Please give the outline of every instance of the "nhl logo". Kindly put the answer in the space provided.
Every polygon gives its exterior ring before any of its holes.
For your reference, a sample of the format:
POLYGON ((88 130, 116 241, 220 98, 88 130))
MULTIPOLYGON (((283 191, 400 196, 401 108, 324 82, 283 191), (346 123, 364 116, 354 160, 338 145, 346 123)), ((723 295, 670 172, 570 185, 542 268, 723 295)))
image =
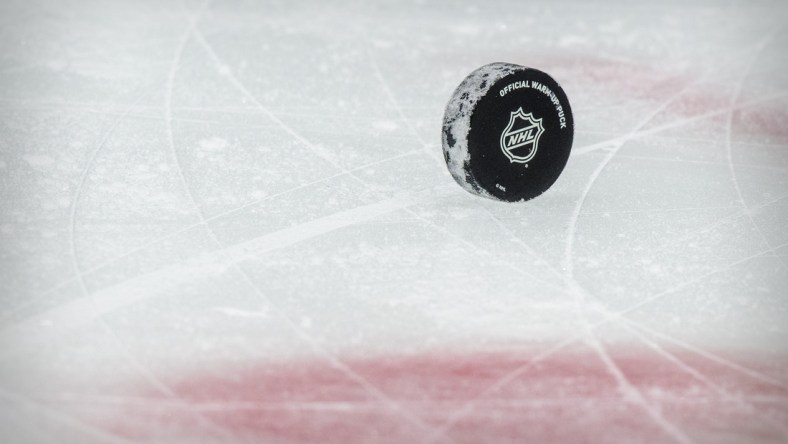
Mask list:
POLYGON ((533 159, 537 151, 540 136, 544 133, 544 129, 542 125, 542 119, 534 117, 532 113, 525 113, 521 107, 519 109, 510 113, 509 123, 503 131, 500 138, 500 146, 503 152, 512 163, 526 163, 533 159))

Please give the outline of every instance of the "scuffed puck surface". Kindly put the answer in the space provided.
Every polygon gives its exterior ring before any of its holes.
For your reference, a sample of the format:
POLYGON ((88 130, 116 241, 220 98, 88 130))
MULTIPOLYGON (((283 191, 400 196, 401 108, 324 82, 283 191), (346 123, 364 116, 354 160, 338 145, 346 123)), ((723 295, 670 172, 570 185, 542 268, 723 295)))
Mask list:
POLYGON ((529 200, 545 192, 558 178, 567 163, 573 140, 574 123, 569 102, 562 88, 552 77, 542 71, 507 63, 491 63, 472 72, 453 93, 444 114, 442 144, 448 168, 455 180, 467 191, 485 197, 511 202, 529 200))

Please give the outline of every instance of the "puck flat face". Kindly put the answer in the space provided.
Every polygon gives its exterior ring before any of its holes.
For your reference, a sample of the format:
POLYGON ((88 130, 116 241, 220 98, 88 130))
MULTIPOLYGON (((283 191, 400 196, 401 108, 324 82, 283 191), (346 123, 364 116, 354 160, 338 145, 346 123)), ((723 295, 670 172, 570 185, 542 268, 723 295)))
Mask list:
POLYGON ((469 75, 455 91, 447 106, 443 127, 443 149, 448 168, 456 181, 467 190, 475 194, 494 199, 511 202, 529 200, 543 193, 556 181, 566 165, 572 146, 574 123, 568 99, 559 84, 547 74, 539 70, 506 63, 494 63, 480 68, 469 75))

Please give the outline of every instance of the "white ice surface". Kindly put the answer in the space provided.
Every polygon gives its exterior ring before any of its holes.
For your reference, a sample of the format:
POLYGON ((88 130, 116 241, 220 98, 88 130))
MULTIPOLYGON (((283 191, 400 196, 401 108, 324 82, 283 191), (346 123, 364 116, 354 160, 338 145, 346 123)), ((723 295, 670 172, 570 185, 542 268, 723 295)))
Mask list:
POLYGON ((325 352, 336 356, 495 347, 516 341, 543 345, 589 333, 605 344, 643 344, 643 336, 708 351, 726 349, 788 355, 788 80, 786 2, 497 2, 470 4, 413 1, 369 2, 140 1, 6 0, 0 3, 0 425, 17 442, 79 441, 95 435, 69 415, 64 396, 98 397, 109 384, 222 363, 296 359, 325 352), (574 152, 561 178, 547 193, 525 204, 503 204, 469 195, 452 180, 441 157, 441 122, 447 98, 469 71, 497 60, 545 69, 562 84, 572 104, 576 123, 574 152))

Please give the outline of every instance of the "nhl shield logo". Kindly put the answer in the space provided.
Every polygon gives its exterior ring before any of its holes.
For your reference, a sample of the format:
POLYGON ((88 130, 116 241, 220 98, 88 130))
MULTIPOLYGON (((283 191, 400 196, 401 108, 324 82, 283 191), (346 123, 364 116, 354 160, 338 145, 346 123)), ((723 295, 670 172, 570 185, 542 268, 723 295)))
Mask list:
POLYGON ((541 118, 537 118, 530 112, 526 114, 521 107, 518 110, 511 112, 509 122, 501 135, 500 142, 500 146, 503 152, 512 163, 526 163, 533 159, 537 151, 539 139, 544 132, 541 118))

